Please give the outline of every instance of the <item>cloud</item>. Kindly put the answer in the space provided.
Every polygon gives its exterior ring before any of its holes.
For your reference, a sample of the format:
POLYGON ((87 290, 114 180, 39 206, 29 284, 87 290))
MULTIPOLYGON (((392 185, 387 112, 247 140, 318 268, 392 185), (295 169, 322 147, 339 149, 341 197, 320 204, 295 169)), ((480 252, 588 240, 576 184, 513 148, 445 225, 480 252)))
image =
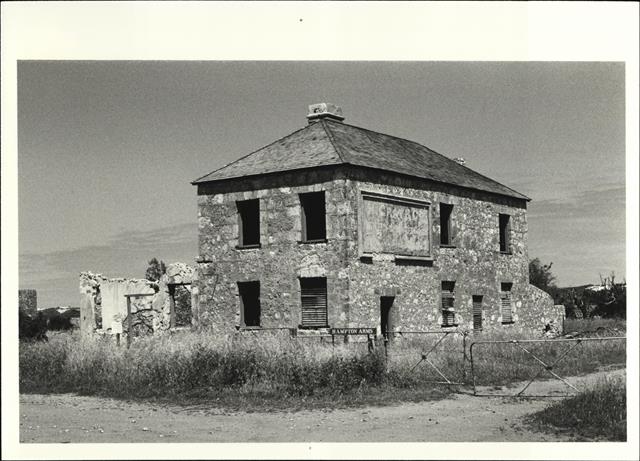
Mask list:
POLYGON ((529 253, 531 257, 540 257, 544 262, 554 261, 553 269, 562 285, 571 285, 596 282, 600 273, 607 274, 613 271, 622 276, 625 272, 626 257, 625 226, 625 188, 619 185, 609 186, 586 191, 578 190, 564 197, 537 201, 530 204, 528 216, 529 228, 529 253))
POLYGON ((21 253, 19 259, 20 288, 35 288, 38 292, 38 304, 42 307, 58 305, 78 305, 78 274, 86 270, 102 273, 108 276, 143 277, 149 259, 156 257, 168 263, 178 261, 193 263, 197 253, 197 226, 195 222, 146 231, 127 231, 116 235, 104 245, 95 245, 47 253, 21 253))

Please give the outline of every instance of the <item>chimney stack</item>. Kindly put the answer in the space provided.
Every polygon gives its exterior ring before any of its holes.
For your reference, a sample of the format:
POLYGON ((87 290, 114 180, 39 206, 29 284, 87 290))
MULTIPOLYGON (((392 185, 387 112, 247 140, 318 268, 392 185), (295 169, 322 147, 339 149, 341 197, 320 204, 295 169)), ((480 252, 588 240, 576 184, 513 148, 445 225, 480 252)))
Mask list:
POLYGON ((328 103, 316 103, 308 106, 309 112, 307 116, 308 122, 311 123, 321 119, 329 119, 341 122, 344 120, 341 107, 334 104, 328 103))

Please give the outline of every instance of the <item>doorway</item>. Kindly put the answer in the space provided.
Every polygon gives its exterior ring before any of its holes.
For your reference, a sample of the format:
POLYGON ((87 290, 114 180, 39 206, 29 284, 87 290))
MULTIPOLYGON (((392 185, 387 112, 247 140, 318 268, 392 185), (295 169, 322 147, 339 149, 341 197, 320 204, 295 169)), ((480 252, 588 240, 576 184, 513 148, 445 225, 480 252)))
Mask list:
POLYGON ((381 331, 383 338, 391 341, 394 324, 394 311, 393 306, 395 297, 384 296, 380 298, 380 309, 381 327, 381 331))

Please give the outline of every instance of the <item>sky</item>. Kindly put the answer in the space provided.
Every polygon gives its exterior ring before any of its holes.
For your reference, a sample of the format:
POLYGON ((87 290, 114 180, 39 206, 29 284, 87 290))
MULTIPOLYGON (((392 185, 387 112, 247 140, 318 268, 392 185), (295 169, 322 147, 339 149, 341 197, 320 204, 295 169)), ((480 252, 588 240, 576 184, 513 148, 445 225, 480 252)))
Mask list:
POLYGON ((614 271, 618 280, 625 278, 625 64, 606 62, 503 62, 141 61, 22 61, 18 63, 18 159, 19 287, 38 289, 38 306, 78 305, 78 272, 89 270, 110 276, 143 277, 149 258, 192 263, 197 256, 196 189, 189 182, 306 125, 307 105, 318 102, 331 102, 342 106, 346 123, 413 140, 447 156, 465 158, 467 166, 532 198, 528 208, 529 255, 551 263, 560 286, 594 283, 614 271))

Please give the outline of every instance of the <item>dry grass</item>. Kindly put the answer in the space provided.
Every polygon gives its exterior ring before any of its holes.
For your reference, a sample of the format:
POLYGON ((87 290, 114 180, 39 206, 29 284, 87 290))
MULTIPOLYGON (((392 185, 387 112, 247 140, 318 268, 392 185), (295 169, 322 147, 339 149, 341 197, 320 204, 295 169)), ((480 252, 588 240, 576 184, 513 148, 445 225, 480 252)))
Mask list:
MULTIPOLYGON (((479 338, 466 337, 466 354, 463 350, 463 334, 450 335, 435 346, 441 335, 420 335, 397 338, 389 347, 387 356, 382 346, 368 354, 366 343, 332 344, 309 339, 291 339, 286 334, 266 333, 221 337, 206 331, 196 332, 185 331, 180 333, 137 338, 130 349, 119 347, 108 337, 83 337, 78 333, 51 333, 49 343, 20 343, 20 392, 70 392, 111 397, 187 401, 201 400, 239 408, 272 408, 322 406, 343 406, 424 400, 446 396, 450 389, 434 382, 444 380, 422 356, 429 352, 428 358, 450 381, 470 383, 468 348, 473 339, 514 339, 504 334, 483 334, 479 338)), ((474 362, 479 384, 505 384, 531 377, 540 366, 512 344, 492 344, 474 348, 474 362)), ((583 374, 611 364, 623 364, 625 359, 625 341, 583 343, 558 364, 557 372, 565 376, 583 374)), ((544 343, 526 346, 548 363, 558 358, 568 345, 544 343)))
POLYGON ((611 441, 626 441, 626 384, 623 377, 602 379, 596 386, 575 396, 561 401, 533 415, 529 420, 541 429, 549 431, 565 430, 573 434, 580 439, 601 439, 611 441))
MULTIPOLYGON (((276 407, 290 400, 294 406, 309 400, 347 404, 375 403, 376 399, 398 401, 393 389, 398 382, 425 398, 431 395, 441 395, 443 391, 420 385, 419 374, 413 379, 405 379, 397 372, 387 373, 383 349, 367 354, 366 347, 355 353, 351 345, 330 346, 308 341, 298 341, 271 335, 226 338, 221 340, 206 332, 139 338, 130 348, 118 347, 108 338, 88 338, 75 334, 52 334, 48 343, 20 343, 20 392, 75 392, 81 394, 128 398, 193 399, 250 402, 254 406, 258 400, 272 400, 276 407)), ((403 399, 412 400, 405 391, 403 399)))
POLYGON ((626 319, 606 318, 590 318, 586 319, 564 319, 564 333, 567 334, 571 333, 588 334, 598 334, 602 336, 624 336, 626 333, 626 319))

